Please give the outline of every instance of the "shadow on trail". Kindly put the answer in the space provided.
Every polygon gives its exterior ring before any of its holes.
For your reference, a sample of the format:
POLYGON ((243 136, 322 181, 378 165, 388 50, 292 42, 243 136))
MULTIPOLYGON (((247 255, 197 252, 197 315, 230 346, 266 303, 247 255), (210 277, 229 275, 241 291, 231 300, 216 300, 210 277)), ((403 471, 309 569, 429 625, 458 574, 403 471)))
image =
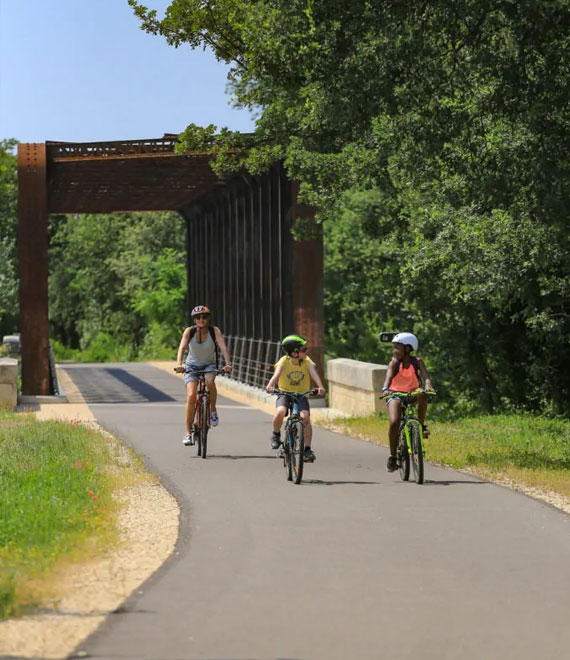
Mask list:
POLYGON ((303 479, 303 483, 310 485, 324 485, 328 486, 339 485, 379 485, 383 482, 369 481, 354 481, 350 480, 342 481, 325 480, 313 479, 307 479, 303 479))
POLYGON ((144 397, 150 402, 171 402, 177 400, 172 397, 130 373, 124 369, 118 368, 105 368, 106 372, 137 393, 144 397))
POLYGON ((484 481, 462 480, 440 480, 442 481, 428 480, 426 479, 423 485, 428 486, 447 486, 460 484, 465 485, 487 485, 492 482, 484 481))
POLYGON ((276 460, 276 457, 264 455, 226 455, 214 454, 212 455, 208 454, 207 459, 229 459, 233 460, 252 459, 263 459, 276 460))

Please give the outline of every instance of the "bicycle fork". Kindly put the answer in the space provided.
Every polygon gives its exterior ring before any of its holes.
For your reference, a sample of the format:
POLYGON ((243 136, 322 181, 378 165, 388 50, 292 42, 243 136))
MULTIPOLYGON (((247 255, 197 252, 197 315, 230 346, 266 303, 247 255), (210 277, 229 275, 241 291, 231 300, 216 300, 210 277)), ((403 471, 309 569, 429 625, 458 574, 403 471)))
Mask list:
MULTIPOLYGON (((409 420, 404 426, 404 431, 406 442, 407 451, 410 456, 413 455, 413 451, 411 439, 411 433, 410 431, 411 425, 409 422, 413 420, 409 420)), ((423 443, 423 432, 422 425, 419 420, 414 418, 413 422, 417 424, 418 428, 419 437, 422 449, 422 453, 425 453, 423 443)))

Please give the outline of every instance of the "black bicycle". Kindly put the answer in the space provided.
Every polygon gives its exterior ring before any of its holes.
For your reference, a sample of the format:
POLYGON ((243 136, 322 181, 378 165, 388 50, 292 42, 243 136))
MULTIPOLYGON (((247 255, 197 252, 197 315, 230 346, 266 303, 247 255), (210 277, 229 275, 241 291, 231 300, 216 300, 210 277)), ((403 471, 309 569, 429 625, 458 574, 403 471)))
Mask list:
POLYGON ((423 446, 423 427, 418 417, 410 412, 411 408, 415 406, 415 398, 418 394, 435 395, 435 391, 419 388, 411 392, 405 392, 387 391, 378 398, 384 399, 395 395, 402 401, 402 417, 399 429, 398 445, 396 455, 400 476, 403 481, 409 481, 411 463, 413 471, 415 482, 421 485, 424 481, 424 456, 425 452, 423 446))
POLYGON ((283 462, 286 472, 287 480, 292 481, 296 484, 300 484, 302 480, 304 461, 304 428, 299 409, 299 404, 302 399, 308 395, 318 393, 318 389, 312 389, 304 393, 292 393, 274 389, 273 394, 280 395, 286 395, 288 398, 288 417, 285 426, 285 438, 282 449, 283 458, 283 462))

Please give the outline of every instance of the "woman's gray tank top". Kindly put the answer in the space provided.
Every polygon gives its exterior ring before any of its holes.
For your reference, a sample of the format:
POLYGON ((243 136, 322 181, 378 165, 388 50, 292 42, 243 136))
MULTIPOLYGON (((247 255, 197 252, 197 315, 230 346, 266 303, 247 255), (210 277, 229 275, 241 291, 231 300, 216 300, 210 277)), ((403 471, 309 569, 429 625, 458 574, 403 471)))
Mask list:
POLYGON ((194 334, 189 343, 186 361, 186 366, 203 367, 215 364, 215 345, 208 328, 206 340, 198 344, 198 329, 194 334))

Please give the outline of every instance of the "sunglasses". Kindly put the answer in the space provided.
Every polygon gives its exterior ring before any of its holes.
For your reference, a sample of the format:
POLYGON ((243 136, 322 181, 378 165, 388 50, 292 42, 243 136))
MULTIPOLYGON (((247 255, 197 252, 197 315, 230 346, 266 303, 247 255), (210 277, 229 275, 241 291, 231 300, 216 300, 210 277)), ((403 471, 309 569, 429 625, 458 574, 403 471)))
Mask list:
POLYGON ((208 315, 198 315, 194 317, 197 320, 207 320, 209 318, 208 315))

